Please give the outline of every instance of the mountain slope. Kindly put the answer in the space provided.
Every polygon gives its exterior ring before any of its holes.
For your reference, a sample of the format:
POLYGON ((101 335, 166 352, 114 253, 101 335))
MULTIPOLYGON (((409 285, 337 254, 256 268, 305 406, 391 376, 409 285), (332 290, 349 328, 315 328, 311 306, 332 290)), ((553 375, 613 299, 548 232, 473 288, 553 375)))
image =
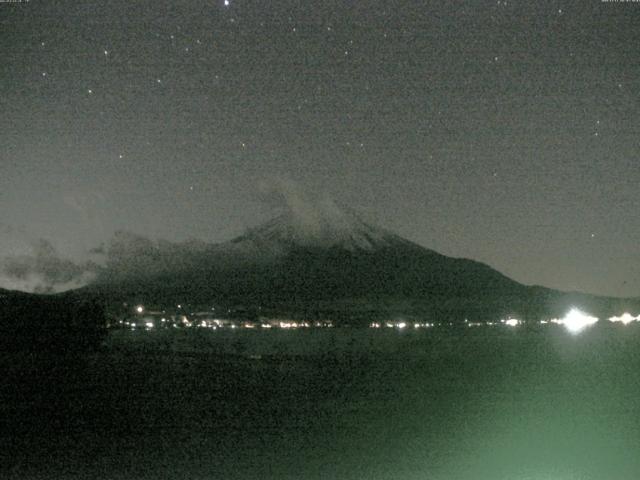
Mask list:
POLYGON ((133 251, 132 259, 125 257, 111 263, 90 290, 97 291, 112 301, 134 300, 168 305, 174 303, 241 305, 275 314, 328 315, 355 318, 401 314, 457 319, 493 319, 509 315, 531 318, 560 315, 573 303, 579 302, 603 314, 619 307, 620 302, 587 295, 567 294, 540 287, 528 287, 512 280, 486 265, 472 260, 451 258, 420 246, 383 229, 370 225, 351 212, 339 209, 332 204, 303 215, 290 211, 228 242, 214 245, 198 244, 190 248, 162 247, 150 243, 133 251))

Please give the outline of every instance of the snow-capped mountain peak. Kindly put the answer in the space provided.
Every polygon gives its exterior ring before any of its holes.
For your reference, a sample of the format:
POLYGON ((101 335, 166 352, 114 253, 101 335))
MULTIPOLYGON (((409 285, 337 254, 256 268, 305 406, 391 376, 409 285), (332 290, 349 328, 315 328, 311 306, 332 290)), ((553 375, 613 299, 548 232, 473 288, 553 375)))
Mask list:
POLYGON ((352 251, 359 250, 372 250, 390 245, 398 240, 396 236, 380 228, 372 226, 361 220, 358 215, 350 211, 339 207, 332 201, 326 200, 320 202, 311 209, 297 209, 289 207, 280 215, 268 222, 250 230, 244 235, 235 240, 235 244, 250 243, 256 247, 260 247, 271 250, 287 248, 293 246, 326 248, 337 247, 352 251))

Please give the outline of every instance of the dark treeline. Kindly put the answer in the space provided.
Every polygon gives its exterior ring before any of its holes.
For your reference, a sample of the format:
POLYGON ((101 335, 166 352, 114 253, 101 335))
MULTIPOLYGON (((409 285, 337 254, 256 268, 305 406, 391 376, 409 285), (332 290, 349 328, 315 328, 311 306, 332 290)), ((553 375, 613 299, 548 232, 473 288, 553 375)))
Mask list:
POLYGON ((34 295, 15 292, 0 292, 0 348, 6 352, 51 353, 68 353, 88 351, 97 348, 105 335, 105 311, 101 302, 92 298, 81 298, 71 295, 34 295))
POLYGON ((42 438, 61 432, 67 432, 77 428, 77 423, 89 420, 76 409, 87 402, 85 397, 91 393, 86 390, 86 385, 91 375, 89 353, 97 349, 106 335, 105 312, 102 303, 94 297, 77 295, 73 292, 59 295, 37 295, 0 291, 0 393, 0 447, 14 444, 19 438, 24 443, 21 449, 19 441, 14 450, 4 450, 10 458, 19 458, 42 438))

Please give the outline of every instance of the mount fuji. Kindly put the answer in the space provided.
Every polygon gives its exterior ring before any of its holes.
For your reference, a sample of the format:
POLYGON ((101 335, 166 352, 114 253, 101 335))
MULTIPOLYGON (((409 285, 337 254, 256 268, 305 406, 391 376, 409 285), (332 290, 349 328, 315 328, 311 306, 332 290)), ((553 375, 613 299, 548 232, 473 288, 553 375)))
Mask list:
POLYGON ((307 209, 288 208, 277 217, 227 242, 216 244, 197 242, 189 244, 173 244, 126 237, 111 245, 108 264, 96 281, 85 289, 105 297, 109 301, 131 301, 160 304, 185 303, 193 305, 212 305, 241 306, 244 310, 310 317, 329 316, 353 321, 402 315, 407 317, 458 320, 489 320, 511 316, 534 319, 562 315, 575 303, 603 316, 618 311, 632 301, 575 293, 567 293, 536 286, 526 286, 477 261, 448 257, 418 245, 384 229, 369 224, 352 211, 339 207, 332 202, 324 202, 307 209))

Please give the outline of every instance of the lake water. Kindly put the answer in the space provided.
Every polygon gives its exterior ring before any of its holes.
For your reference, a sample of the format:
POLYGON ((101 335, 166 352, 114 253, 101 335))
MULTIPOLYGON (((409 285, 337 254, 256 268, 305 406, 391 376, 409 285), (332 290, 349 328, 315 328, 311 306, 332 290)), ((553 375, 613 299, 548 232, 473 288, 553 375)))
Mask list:
POLYGON ((557 325, 532 329, 501 327, 445 328, 417 331, 336 329, 257 332, 114 332, 101 352, 79 360, 3 358, 1 446, 2 478, 95 479, 431 479, 508 480, 640 479, 640 325, 611 325, 604 323, 573 336, 557 325))

